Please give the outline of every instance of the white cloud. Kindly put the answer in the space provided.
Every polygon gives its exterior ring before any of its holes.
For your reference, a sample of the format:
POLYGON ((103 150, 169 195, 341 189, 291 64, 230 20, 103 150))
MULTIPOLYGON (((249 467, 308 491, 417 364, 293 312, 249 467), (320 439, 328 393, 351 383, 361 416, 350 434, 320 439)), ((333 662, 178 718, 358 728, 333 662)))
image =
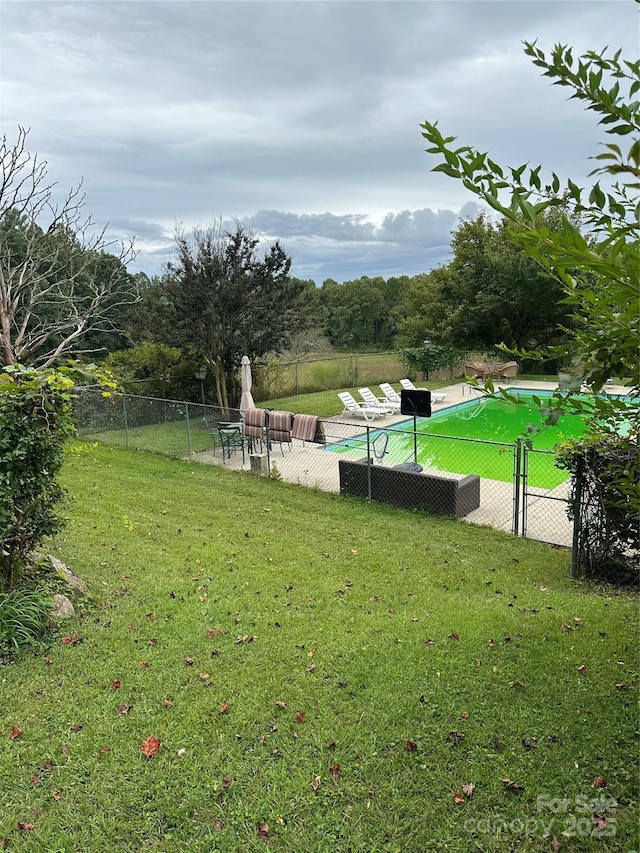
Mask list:
POLYGON ((506 163, 540 162, 579 180, 588 173, 601 134, 593 117, 541 76, 522 51, 522 41, 536 39, 548 51, 556 41, 574 44, 577 51, 611 45, 637 52, 637 7, 629 0, 507 0, 335 2, 216 2, 155 2, 41 2, 2 0, 0 46, 2 59, 1 118, 5 133, 20 124, 31 126, 30 146, 49 161, 50 175, 64 189, 84 178, 88 209, 120 235, 135 227, 141 251, 137 263, 156 273, 177 221, 189 228, 219 217, 247 219, 264 235, 282 238, 298 269, 314 279, 419 271, 446 259, 449 231, 470 196, 452 180, 433 173, 418 126, 425 119, 439 119, 442 128, 506 163))

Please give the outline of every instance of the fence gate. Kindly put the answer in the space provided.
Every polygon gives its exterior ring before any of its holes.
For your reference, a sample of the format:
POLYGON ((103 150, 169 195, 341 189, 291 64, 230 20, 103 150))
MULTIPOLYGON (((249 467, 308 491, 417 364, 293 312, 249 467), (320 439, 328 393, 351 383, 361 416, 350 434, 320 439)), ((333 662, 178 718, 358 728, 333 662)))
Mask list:
POLYGON ((553 451, 532 449, 524 439, 518 439, 515 450, 514 471, 514 509, 513 532, 522 536, 553 544, 571 547, 573 543, 573 524, 569 519, 567 513, 571 478, 559 469, 551 468, 548 464, 548 458, 555 455, 553 451))

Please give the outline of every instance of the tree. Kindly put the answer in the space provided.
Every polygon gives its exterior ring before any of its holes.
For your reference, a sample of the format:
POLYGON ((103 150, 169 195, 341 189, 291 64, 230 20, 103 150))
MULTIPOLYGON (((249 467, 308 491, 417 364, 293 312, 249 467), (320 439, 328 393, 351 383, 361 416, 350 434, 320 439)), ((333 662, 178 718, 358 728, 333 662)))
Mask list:
POLYGON ((331 279, 325 281, 320 291, 321 303, 325 312, 325 326, 327 336, 333 345, 341 349, 390 346, 395 332, 395 310, 403 282, 403 279, 394 279, 387 283, 380 277, 373 278, 363 277, 339 284, 331 279))
MULTIPOLYGON (((557 342, 561 336, 559 326, 572 324, 571 308, 562 303, 563 292, 560 283, 545 272, 512 238, 505 220, 493 221, 484 211, 475 217, 463 220, 453 234, 452 245, 453 257, 447 268, 447 275, 438 274, 438 288, 432 291, 424 313, 430 335, 444 343, 467 349, 489 349, 502 342, 509 347, 519 349, 543 346, 557 342)), ((554 221, 547 215, 548 227, 554 227, 554 221)))
POLYGON ((48 182, 47 163, 26 150, 27 131, 20 126, 16 143, 11 145, 5 135, 0 142, 0 365, 28 364, 48 368, 63 357, 93 351, 103 345, 95 336, 114 330, 114 318, 119 308, 137 299, 134 279, 126 271, 126 262, 133 257, 133 247, 106 242, 104 229, 96 231, 92 218, 83 214, 84 197, 79 186, 70 190, 61 203, 55 201, 54 185, 48 182))
MULTIPOLYGON (((621 59, 621 50, 614 53, 589 51, 575 60, 571 48, 558 43, 548 58, 535 43, 525 43, 525 52, 553 83, 572 89, 571 98, 584 102, 587 109, 598 114, 606 134, 620 139, 606 143, 591 174, 600 177, 587 191, 569 179, 563 189, 555 172, 543 183, 540 166, 501 167, 486 154, 467 146, 453 147, 454 137, 444 137, 435 123, 425 122, 421 128, 430 145, 427 151, 442 158, 435 169, 455 178, 505 217, 513 240, 551 276, 561 284, 565 303, 574 307, 578 322, 569 333, 572 354, 583 370, 576 385, 557 392, 547 407, 549 418, 556 421, 564 410, 590 408, 589 433, 584 440, 561 448, 559 461, 573 473, 573 505, 586 523, 577 526, 579 547, 576 564, 589 571, 592 553, 598 554, 598 573, 614 571, 621 561, 638 568, 637 523, 640 508, 639 407, 604 395, 596 396, 588 407, 575 394, 583 381, 599 392, 609 377, 632 382, 632 395, 639 396, 638 377, 640 274, 640 101, 640 61, 621 59), (562 215, 559 228, 552 230, 540 217, 566 204, 574 216, 562 215), (595 499, 596 507, 585 508, 581 492, 586 482, 596 487, 583 489, 595 499), (588 232, 585 237, 575 219, 581 220, 588 232), (626 151, 621 145, 626 136, 632 140, 626 151), (585 549, 585 536, 597 538, 585 549), (630 546, 629 530, 636 536, 630 546)), ((563 348, 554 348, 550 353, 557 356, 563 348)))
POLYGON ((171 304, 175 319, 170 342, 182 347, 210 369, 214 377, 218 404, 225 408, 236 405, 240 399, 239 367, 242 356, 247 354, 251 360, 287 348, 292 334, 306 324, 303 297, 306 282, 289 277, 291 259, 278 242, 271 244, 261 256, 258 252, 259 238, 238 222, 234 232, 225 231, 219 222, 206 229, 195 229, 190 240, 181 230, 176 233, 177 257, 168 266, 163 285, 164 293, 171 304))
POLYGON ((617 143, 606 143, 605 150, 594 158, 601 164, 591 174, 604 176, 609 184, 603 188, 598 180, 587 192, 569 179, 564 188, 554 172, 544 185, 540 166, 501 167, 487 155, 468 146, 452 147, 456 137, 443 137, 436 123, 424 122, 421 133, 431 146, 426 150, 442 159, 434 169, 461 181, 463 185, 504 217, 513 240, 562 286, 564 299, 581 318, 570 334, 576 354, 582 361, 584 379, 598 391, 609 377, 624 379, 632 376, 637 386, 637 354, 640 341, 637 321, 640 290, 638 195, 640 184, 640 106, 634 98, 640 88, 640 62, 621 60, 619 51, 612 55, 590 51, 575 60, 570 47, 556 44, 549 59, 534 43, 525 43, 525 51, 554 83, 573 89, 571 97, 586 102, 586 108, 599 114, 607 134, 622 137, 631 136, 633 141, 625 153, 617 143), (552 229, 541 217, 564 206, 571 215, 562 215, 557 229, 552 229), (578 219, 589 232, 583 236, 578 219))

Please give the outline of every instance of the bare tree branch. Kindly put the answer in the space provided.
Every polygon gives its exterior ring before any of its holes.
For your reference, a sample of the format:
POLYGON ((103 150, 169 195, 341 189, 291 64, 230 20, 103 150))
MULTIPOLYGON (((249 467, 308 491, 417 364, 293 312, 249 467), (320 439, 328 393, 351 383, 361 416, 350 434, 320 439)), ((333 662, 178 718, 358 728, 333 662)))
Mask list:
POLYGON ((26 145, 28 130, 19 126, 17 141, 12 145, 5 135, 0 141, 0 365, 21 363, 47 367, 62 357, 82 353, 82 341, 90 332, 114 331, 113 310, 137 301, 138 295, 134 279, 126 272, 126 264, 135 257, 133 242, 107 241, 105 228, 97 229, 90 215, 85 215, 82 182, 71 189, 61 203, 54 202, 54 183, 48 183, 47 162, 28 152, 26 145))

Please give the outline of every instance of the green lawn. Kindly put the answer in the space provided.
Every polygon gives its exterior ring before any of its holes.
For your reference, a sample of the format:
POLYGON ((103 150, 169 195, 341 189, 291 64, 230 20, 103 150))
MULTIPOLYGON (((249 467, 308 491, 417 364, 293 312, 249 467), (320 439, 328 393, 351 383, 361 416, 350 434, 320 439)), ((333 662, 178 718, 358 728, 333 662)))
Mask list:
POLYGON ((608 851, 637 850, 636 597, 570 581, 568 552, 485 528, 351 500, 269 480, 119 448, 100 446, 67 462, 63 479, 71 492, 70 525, 48 548, 91 584, 94 597, 46 651, 3 666, 0 717, 0 847, 17 851, 248 851, 368 853, 375 851, 608 851), (162 741, 155 757, 145 757, 139 747, 150 735, 162 741))

